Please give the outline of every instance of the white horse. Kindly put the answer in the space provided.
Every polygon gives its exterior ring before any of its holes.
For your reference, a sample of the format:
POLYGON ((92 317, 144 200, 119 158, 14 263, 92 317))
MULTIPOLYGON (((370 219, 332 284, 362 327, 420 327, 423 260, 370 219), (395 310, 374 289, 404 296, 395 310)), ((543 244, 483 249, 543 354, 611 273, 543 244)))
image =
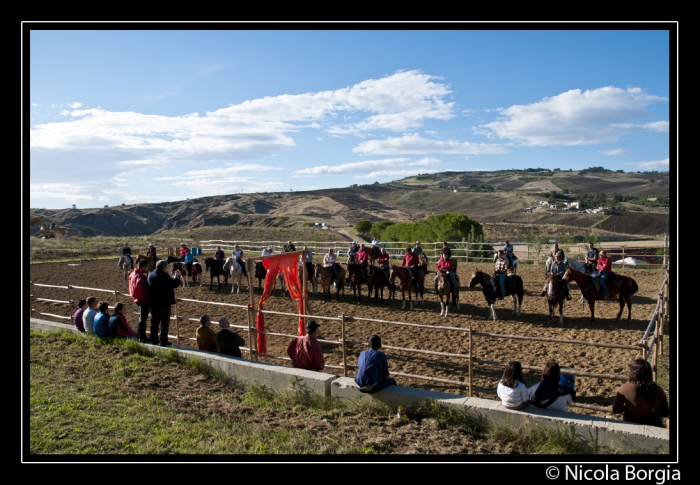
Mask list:
POLYGON ((241 290, 242 267, 234 257, 229 257, 224 264, 223 269, 230 272, 230 274, 232 285, 232 293, 236 293, 240 294, 241 290), (235 292, 234 289, 234 281, 235 283, 235 292))
POLYGON ((119 260, 118 264, 119 268, 124 271, 124 280, 127 280, 128 276, 133 270, 133 259, 128 256, 122 255, 119 260))

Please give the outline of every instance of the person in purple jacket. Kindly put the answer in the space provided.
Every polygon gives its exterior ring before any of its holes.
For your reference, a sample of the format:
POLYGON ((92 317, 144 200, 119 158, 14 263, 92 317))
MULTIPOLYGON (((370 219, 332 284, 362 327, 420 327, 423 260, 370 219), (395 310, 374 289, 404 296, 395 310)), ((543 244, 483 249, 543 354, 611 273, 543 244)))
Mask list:
POLYGON ((76 311, 73 316, 73 321, 76 328, 82 332, 86 332, 83 323, 83 313, 88 307, 86 299, 81 299, 78 303, 78 307, 76 311))

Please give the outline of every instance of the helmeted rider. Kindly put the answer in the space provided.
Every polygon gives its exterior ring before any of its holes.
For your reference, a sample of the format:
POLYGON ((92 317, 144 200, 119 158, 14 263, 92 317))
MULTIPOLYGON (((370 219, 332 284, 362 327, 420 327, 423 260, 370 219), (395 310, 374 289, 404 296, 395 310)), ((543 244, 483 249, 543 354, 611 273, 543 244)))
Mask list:
POLYGON ((382 248, 377 260, 378 265, 382 266, 388 280, 390 274, 389 255, 385 248, 382 248))
MULTIPOLYGON (((418 256, 410 247, 406 247, 406 252, 404 258, 402 262, 402 267, 408 268, 412 280, 417 280, 418 278, 417 267, 421 264, 418 256)), ((416 246, 420 243, 416 242, 416 246)))
POLYGON ((494 270, 494 276, 500 288, 500 293, 498 288, 494 285, 494 289, 498 296, 499 301, 503 299, 505 295, 505 289, 504 287, 505 279, 508 273, 508 262, 505 258, 504 251, 500 248, 497 253, 497 259, 495 263, 494 270))
POLYGON ((160 260, 157 256, 156 251, 156 247, 152 244, 154 243, 150 243, 148 249, 146 253, 146 257, 153 258, 154 262, 156 262, 160 260))
POLYGON ((336 264, 336 255, 333 248, 329 248, 328 253, 324 257, 323 262, 323 266, 330 269, 332 273, 332 280, 335 287, 338 288, 336 283, 339 279, 338 271, 336 264))
POLYGON ((367 276, 368 260, 369 256, 368 254, 366 245, 362 244, 357 252, 355 256, 355 262, 361 265, 362 276, 362 280, 366 282, 367 276))
MULTIPOLYGON (((563 259, 563 253, 564 252, 560 251, 555 254, 554 262, 553 260, 547 269, 547 275, 554 275, 558 277, 560 282, 562 283, 565 289, 566 300, 571 300, 568 284, 563 278, 564 274, 567 270, 567 266, 563 259)), ((547 281, 545 283, 541 296, 546 296, 547 281)))
POLYGON ((348 250, 348 259, 354 261, 356 255, 359 250, 359 246, 358 246, 356 241, 352 241, 352 242, 349 249, 348 250))
POLYGON ((435 294, 438 294, 438 284, 439 274, 441 270, 445 270, 449 276, 451 280, 452 286, 452 293, 457 294, 458 286, 454 266, 454 262, 451 258, 449 253, 441 250, 441 256, 440 260, 436 264, 436 275, 434 279, 435 290, 435 294))
POLYGON ((371 250, 373 250, 374 251, 375 259, 379 257, 380 251, 381 253, 380 243, 377 237, 378 236, 373 236, 373 238, 371 242, 371 250))

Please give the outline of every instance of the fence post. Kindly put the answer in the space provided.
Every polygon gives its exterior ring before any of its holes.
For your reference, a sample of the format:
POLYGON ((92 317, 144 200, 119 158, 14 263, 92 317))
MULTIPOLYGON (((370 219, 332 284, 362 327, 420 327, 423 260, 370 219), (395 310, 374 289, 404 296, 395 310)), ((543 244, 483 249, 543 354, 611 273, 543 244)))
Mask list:
POLYGON ((469 377, 469 397, 473 397, 473 378, 472 369, 473 363, 472 340, 472 325, 470 321, 469 330, 469 363, 468 367, 469 377))
POLYGON ((176 329, 176 345, 180 346, 179 337, 180 339, 179 324, 179 317, 177 307, 177 298, 176 300, 175 309, 176 329))
POLYGON ((71 302, 72 304, 71 298, 71 294, 70 289, 71 291, 71 286, 69 285, 67 286, 68 294, 68 300, 69 304, 68 306, 69 316, 72 317, 72 316, 71 309, 72 311, 71 302))
POLYGON ((249 350, 251 360, 258 360, 256 336, 253 331, 254 315, 255 315, 253 307, 254 303, 254 299, 253 295, 254 287, 252 281, 252 274, 255 269, 254 266, 254 261, 251 257, 246 259, 249 290, 249 302, 247 314, 248 322, 249 350))
POLYGON ((347 377, 347 371, 346 352, 346 348, 345 325, 345 314, 341 313, 341 328, 342 350, 342 355, 343 365, 344 377, 347 377))
POLYGON ((665 296, 666 303, 665 304, 665 314, 664 323, 667 327, 667 334, 670 330, 670 316, 669 312, 670 294, 670 270, 667 268, 666 286, 665 291, 666 295, 665 296))
POLYGON ((666 266, 667 262, 668 242, 668 236, 664 234, 663 258, 663 265, 666 266))

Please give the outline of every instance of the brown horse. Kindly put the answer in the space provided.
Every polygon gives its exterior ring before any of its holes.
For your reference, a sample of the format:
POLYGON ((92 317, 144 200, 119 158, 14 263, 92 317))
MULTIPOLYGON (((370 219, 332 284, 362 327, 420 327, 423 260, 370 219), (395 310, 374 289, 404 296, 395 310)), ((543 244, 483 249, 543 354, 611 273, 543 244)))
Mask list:
MULTIPOLYGON (((628 309, 628 315, 627 320, 631 320, 631 296, 638 291, 638 286, 635 280, 630 277, 610 273, 606 282, 610 297, 617 295, 619 303, 619 311, 615 320, 619 320, 626 303, 628 309)), ((564 279, 568 282, 572 280, 575 281, 581 290, 582 296, 585 298, 589 305, 591 316, 590 321, 594 323, 594 311, 596 299, 599 299, 593 278, 589 275, 575 270, 569 267, 564 275, 564 279)))
MULTIPOLYGON (((478 285, 482 285, 482 291, 490 310, 489 319, 497 320, 494 306, 497 296, 496 291, 494 288, 491 275, 477 268, 472 274, 469 285, 470 290, 474 288, 478 285)), ((509 275, 504 282, 505 296, 511 296, 514 306, 513 315, 520 315, 522 302, 524 291, 522 279, 519 275, 509 275)))
POLYGON ((139 267, 139 263, 144 260, 148 261, 147 271, 150 272, 154 270, 155 268, 156 262, 154 258, 150 256, 147 256, 139 254, 138 253, 137 257, 134 262, 134 268, 138 268, 139 267))
POLYGON ((381 251, 382 250, 378 247, 371 246, 367 247, 368 261, 368 265, 370 266, 374 266, 376 262, 381 251))
POLYGON ((347 271, 350 281, 350 285, 353 291, 353 302, 361 303, 361 287, 363 283, 366 283, 363 279, 362 266, 360 263, 356 263, 350 258, 347 263, 347 271))
POLYGON ((546 291, 546 296, 549 309, 549 323, 552 323, 555 309, 558 305, 559 316, 560 314, 559 323, 562 326, 564 321, 563 316, 563 311, 564 301, 567 295, 565 284, 560 279, 558 275, 551 274, 547 276, 546 291))
POLYGON ((437 285, 438 291, 438 295, 440 299, 440 315, 446 317, 447 316, 450 297, 452 297, 452 305, 458 310, 460 310, 459 297, 459 280, 457 279, 458 288, 452 288, 452 281, 445 270, 440 270, 438 273, 438 280, 437 285))
POLYGON ((378 303, 379 292, 381 295, 381 303, 384 303, 383 294, 384 288, 390 284, 384 269, 384 265, 380 265, 378 266, 369 266, 368 270, 367 281, 369 291, 368 292, 368 299, 371 298, 372 289, 374 289, 375 295, 375 303, 378 303))
MULTIPOLYGON (((315 274, 316 285, 320 284, 322 288, 324 299, 325 302, 327 294, 329 302, 331 299, 331 288, 334 281, 332 272, 330 268, 325 267, 320 263, 316 263, 315 274)), ((339 300, 340 294, 342 292, 344 297, 344 291, 345 269, 336 262, 336 268, 339 276, 338 280, 335 280, 336 284, 336 295, 339 300)))
POLYGON ((425 274, 421 269, 417 269, 418 277, 415 281, 411 275, 409 268, 392 265, 390 272, 390 284, 395 285, 395 281, 397 277, 399 278, 402 295, 402 309, 405 309, 405 298, 406 292, 408 292, 409 304, 409 309, 413 309, 411 292, 413 287, 415 288, 416 294, 416 302, 418 299, 419 290, 423 307, 425 303, 423 296, 424 290, 424 278, 425 274))

